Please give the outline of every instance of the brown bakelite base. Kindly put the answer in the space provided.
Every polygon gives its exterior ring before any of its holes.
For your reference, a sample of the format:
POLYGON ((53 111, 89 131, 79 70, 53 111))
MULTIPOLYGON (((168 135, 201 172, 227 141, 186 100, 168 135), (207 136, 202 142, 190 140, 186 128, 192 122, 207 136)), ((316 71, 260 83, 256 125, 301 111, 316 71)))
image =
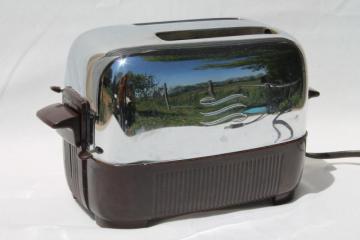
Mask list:
POLYGON ((102 227, 111 228, 141 228, 149 226, 149 221, 145 220, 129 221, 108 221, 95 216, 95 220, 98 225, 102 227))
POLYGON ((295 193, 295 189, 294 189, 291 191, 286 193, 280 194, 272 198, 272 203, 275 205, 279 205, 287 203, 291 201, 294 197, 295 193))
POLYGON ((296 187, 301 177, 305 152, 305 136, 297 140, 268 147, 208 157, 157 163, 144 163, 120 165, 113 165, 104 163, 91 158, 79 157, 80 150, 66 143, 64 145, 64 152, 65 166, 68 183, 74 197, 85 210, 93 216, 98 224, 103 227, 120 228, 134 228, 145 227, 156 220, 196 212, 224 208, 267 199, 276 204, 284 203, 292 199, 296 187))

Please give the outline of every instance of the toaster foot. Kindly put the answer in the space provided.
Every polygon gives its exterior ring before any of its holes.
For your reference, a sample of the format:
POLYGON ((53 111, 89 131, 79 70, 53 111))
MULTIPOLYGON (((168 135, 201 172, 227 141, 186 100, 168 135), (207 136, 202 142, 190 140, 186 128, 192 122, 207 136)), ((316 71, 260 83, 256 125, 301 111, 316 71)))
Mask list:
POLYGON ((147 220, 143 220, 125 221, 115 221, 117 222, 112 221, 108 221, 95 216, 95 220, 98 225, 102 227, 109 228, 141 228, 146 227, 148 226, 148 222, 147 220))
POLYGON ((289 202, 294 198, 295 190, 294 188, 294 190, 278 195, 272 198, 272 201, 274 205, 279 205, 284 204, 289 202))

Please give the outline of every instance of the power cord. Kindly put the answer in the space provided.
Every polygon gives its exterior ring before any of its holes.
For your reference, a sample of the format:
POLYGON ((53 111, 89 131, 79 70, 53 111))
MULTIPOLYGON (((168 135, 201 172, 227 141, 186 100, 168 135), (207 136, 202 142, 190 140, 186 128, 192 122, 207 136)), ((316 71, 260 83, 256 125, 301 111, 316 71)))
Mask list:
POLYGON ((306 157, 308 157, 318 159, 328 159, 341 158, 360 157, 360 151, 338 151, 334 152, 328 152, 316 153, 312 153, 306 152, 306 157))
MULTIPOLYGON (((318 159, 328 159, 341 158, 360 157, 360 151, 358 150, 350 150, 348 151, 340 151, 330 152, 312 153, 306 152, 306 157, 308 157, 318 159)), ((308 96, 309 100, 311 98, 318 97, 320 96, 320 92, 314 89, 310 88, 309 87, 308 96)))

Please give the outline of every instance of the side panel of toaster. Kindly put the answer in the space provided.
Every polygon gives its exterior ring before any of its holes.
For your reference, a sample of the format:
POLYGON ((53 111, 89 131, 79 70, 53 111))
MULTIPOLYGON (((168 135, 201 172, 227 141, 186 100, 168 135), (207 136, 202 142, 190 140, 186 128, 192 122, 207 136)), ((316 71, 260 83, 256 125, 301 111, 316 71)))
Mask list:
POLYGON ((304 60, 300 50, 292 41, 281 38, 255 39, 246 41, 222 42, 207 44, 203 43, 173 46, 159 46, 138 48, 125 51, 105 68, 100 80, 98 93, 97 116, 95 131, 96 145, 103 149, 102 154, 94 154, 95 159, 114 164, 134 163, 145 161, 155 161, 162 162, 173 160, 188 159, 216 155, 274 145, 300 138, 306 133, 305 122, 305 110, 307 86, 304 60))

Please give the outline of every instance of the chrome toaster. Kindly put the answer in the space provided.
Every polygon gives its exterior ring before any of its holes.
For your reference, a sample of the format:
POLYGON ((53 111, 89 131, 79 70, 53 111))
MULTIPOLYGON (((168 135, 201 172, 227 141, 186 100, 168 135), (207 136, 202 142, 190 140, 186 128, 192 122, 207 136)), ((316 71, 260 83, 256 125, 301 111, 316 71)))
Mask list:
POLYGON ((305 123, 308 92, 304 59, 301 49, 292 37, 280 31, 256 22, 235 18, 222 18, 146 23, 98 28, 82 34, 72 45, 69 56, 64 88, 52 87, 55 92, 62 92, 62 103, 50 105, 37 112, 38 117, 49 126, 56 129, 64 140, 64 159, 67 180, 73 196, 77 201, 96 221, 100 226, 121 228, 146 226, 154 220, 200 211, 223 208, 266 199, 278 204, 290 200, 301 177, 305 152, 306 127, 305 123))

